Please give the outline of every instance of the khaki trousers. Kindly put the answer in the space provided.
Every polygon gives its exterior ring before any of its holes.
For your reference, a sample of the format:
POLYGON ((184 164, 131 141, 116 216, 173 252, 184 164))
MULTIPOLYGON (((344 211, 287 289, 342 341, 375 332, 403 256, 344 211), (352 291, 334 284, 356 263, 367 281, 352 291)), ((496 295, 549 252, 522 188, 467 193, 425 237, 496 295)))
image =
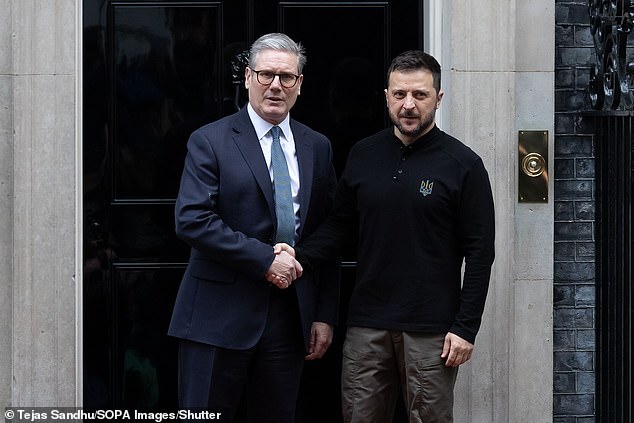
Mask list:
POLYGON ((453 423, 453 391, 458 369, 457 367, 446 367, 441 357, 445 334, 434 335, 355 327, 350 327, 347 332, 343 353, 342 387, 343 419, 345 423, 388 423, 392 422, 400 387, 403 392, 406 408, 410 423, 453 423))

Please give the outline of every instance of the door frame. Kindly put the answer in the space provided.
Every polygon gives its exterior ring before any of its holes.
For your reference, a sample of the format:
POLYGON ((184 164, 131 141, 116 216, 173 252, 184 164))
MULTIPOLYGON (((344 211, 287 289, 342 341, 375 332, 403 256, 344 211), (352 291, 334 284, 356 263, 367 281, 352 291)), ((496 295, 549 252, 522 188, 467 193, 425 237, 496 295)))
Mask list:
POLYGON ((83 24, 84 20, 83 11, 83 0, 75 0, 76 9, 75 24, 76 41, 75 50, 75 71, 76 77, 75 86, 75 197, 75 309, 75 404, 79 407, 83 406, 83 395, 84 389, 83 376, 84 368, 83 363, 84 359, 83 348, 84 337, 83 332, 83 259, 84 246, 83 241, 83 152, 83 24))

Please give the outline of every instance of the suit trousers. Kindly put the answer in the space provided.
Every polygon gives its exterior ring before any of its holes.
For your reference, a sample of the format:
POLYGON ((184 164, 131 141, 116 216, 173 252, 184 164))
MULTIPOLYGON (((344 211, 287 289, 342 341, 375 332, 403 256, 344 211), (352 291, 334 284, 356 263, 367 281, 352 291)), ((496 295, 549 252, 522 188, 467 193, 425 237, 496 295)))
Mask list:
POLYGON ((247 350, 228 349, 181 339, 179 353, 179 400, 181 409, 198 410, 207 410, 214 413, 221 413, 221 422, 232 422, 244 397, 246 403, 248 423, 294 423, 297 396, 305 354, 296 296, 294 287, 284 290, 271 286, 270 306, 264 331, 256 346, 247 350))
POLYGON ((343 419, 347 423, 381 423, 392 422, 400 389, 403 393, 409 423, 453 423, 453 392, 458 367, 446 367, 441 357, 445 335, 425 334, 357 327, 349 327, 347 333, 343 351, 342 387, 343 419))

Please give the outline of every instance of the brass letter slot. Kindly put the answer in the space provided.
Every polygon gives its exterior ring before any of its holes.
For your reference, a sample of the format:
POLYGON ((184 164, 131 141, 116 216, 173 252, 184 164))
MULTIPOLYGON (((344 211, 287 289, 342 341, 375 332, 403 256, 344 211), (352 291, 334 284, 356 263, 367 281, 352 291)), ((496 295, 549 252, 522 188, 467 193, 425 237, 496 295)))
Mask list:
POLYGON ((548 131, 529 131, 523 130, 519 132, 519 149, 518 153, 519 165, 518 173, 519 189, 519 202, 548 203, 548 131))

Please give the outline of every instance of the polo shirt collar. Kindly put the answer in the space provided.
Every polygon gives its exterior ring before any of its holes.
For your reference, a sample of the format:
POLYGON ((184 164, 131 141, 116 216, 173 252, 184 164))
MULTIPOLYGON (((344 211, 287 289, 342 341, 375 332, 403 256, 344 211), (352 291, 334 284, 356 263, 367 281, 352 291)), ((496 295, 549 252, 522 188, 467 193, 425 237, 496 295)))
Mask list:
POLYGON ((407 147, 410 149, 415 149, 419 148, 424 145, 426 145, 428 141, 436 137, 440 133, 440 129, 434 124, 431 130, 422 136, 418 138, 412 143, 406 146, 403 143, 394 133, 394 126, 392 132, 393 136, 393 140, 397 143, 402 147, 407 147))

